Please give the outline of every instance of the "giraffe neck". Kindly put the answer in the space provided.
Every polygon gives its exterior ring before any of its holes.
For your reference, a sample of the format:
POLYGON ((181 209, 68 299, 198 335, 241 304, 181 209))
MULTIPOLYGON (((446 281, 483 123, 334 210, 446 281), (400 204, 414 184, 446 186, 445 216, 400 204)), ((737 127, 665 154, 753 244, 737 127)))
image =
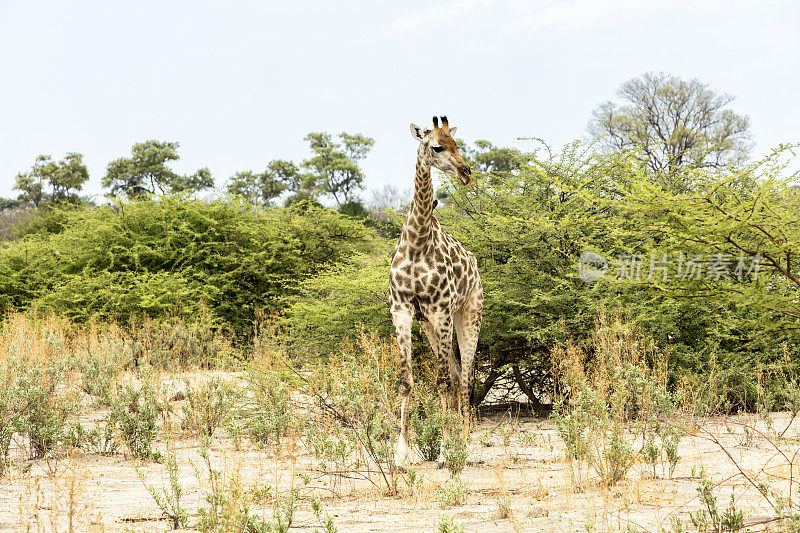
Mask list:
POLYGON ((416 163, 415 188, 413 200, 403 228, 403 237, 412 249, 422 249, 430 237, 434 198, 433 197, 433 187, 431 175, 431 167, 423 162, 419 156, 416 163))

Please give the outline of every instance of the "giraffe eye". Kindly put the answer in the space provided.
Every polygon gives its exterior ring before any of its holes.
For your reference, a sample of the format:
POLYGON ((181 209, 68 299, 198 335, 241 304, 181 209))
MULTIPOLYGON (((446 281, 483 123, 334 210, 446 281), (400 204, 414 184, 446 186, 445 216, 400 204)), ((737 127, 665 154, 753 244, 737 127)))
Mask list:
POLYGON ((443 151, 444 149, 444 147, 440 146, 432 146, 432 149, 433 151, 438 153, 443 151))

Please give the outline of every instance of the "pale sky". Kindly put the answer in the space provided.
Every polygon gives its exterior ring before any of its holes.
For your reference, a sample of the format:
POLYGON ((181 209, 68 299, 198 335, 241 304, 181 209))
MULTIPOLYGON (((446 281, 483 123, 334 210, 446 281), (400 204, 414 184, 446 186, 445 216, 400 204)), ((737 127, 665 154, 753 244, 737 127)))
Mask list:
POLYGON ((363 164, 369 189, 390 183, 402 190, 412 187, 416 148, 408 129, 409 122, 428 125, 432 115, 447 115, 464 140, 487 139, 499 145, 517 145, 517 137, 541 137, 554 147, 585 136, 592 109, 613 96, 622 82, 648 71, 666 71, 688 79, 696 77, 736 97, 730 109, 750 116, 757 156, 778 143, 800 141, 800 3, 796 0, 559 0, 437 0, 394 2, 266 1, 0 1, 0 196, 11 197, 15 174, 29 169, 38 153, 59 159, 72 150, 84 154, 92 178, 83 191, 102 197, 100 182, 109 161, 129 154, 133 143, 151 139, 179 141, 181 159, 173 168, 184 173, 209 166, 219 188, 235 170, 262 170, 272 158, 301 160, 309 156, 303 137, 310 131, 362 133, 375 139, 375 146, 363 164))

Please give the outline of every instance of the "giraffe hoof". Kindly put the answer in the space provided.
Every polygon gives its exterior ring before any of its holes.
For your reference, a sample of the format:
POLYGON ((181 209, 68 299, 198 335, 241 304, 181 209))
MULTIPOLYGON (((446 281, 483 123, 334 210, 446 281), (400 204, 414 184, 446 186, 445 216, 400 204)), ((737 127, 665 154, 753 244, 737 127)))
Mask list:
POLYGON ((410 472, 409 468, 403 465, 397 464, 392 467, 392 472, 396 474, 409 474, 410 472))

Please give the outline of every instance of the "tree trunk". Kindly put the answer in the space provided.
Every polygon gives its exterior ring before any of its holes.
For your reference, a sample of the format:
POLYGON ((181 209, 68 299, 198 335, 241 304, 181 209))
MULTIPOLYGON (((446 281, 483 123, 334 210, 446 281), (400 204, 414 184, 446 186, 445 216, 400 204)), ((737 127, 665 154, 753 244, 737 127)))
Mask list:
POLYGON ((517 384, 525 395, 527 396, 532 407, 535 412, 539 413, 546 409, 546 406, 540 401, 522 375, 518 364, 513 364, 512 367, 515 380, 517 384))

